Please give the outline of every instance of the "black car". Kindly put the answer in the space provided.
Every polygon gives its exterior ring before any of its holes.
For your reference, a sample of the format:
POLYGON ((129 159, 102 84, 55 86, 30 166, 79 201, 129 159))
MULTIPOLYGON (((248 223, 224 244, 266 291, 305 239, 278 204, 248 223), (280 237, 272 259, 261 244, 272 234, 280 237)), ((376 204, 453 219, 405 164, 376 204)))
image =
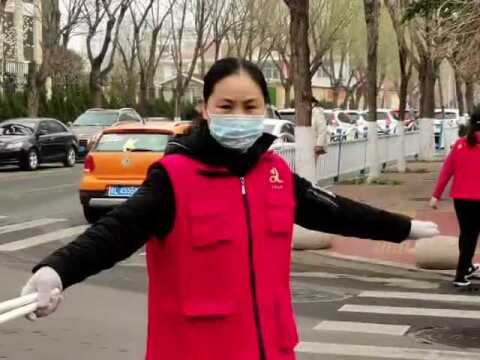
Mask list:
POLYGON ((46 118, 22 118, 18 119, 7 120, 0 123, 0 165, 17 164, 23 169, 28 170, 33 170, 37 169, 40 163, 61 162, 68 167, 74 166, 76 161, 76 155, 78 151, 78 141, 74 134, 64 125, 58 120, 46 118))

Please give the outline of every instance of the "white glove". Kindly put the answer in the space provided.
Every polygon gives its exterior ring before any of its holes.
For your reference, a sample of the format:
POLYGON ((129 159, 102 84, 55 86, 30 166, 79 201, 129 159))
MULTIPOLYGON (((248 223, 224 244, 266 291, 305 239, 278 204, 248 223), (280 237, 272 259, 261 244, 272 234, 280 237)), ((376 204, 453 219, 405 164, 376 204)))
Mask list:
POLYGON ((63 296, 61 292, 63 289, 62 281, 58 273, 52 267, 41 267, 28 281, 22 290, 21 294, 22 296, 33 293, 38 292, 38 307, 36 311, 28 315, 27 318, 32 321, 36 320, 38 318, 47 316, 55 311, 63 300, 63 296), (52 294, 52 292, 57 289, 61 291, 58 295, 52 294))
POLYGON ((410 234, 408 238, 414 240, 422 238, 428 238, 433 237, 440 234, 437 224, 432 222, 412 220, 411 223, 411 229, 410 234))

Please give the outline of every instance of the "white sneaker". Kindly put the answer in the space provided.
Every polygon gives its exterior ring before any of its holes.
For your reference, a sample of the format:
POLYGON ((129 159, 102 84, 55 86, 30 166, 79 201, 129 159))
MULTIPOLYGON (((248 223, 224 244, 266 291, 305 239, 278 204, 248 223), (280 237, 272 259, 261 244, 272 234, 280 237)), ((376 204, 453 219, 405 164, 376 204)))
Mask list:
POLYGON ((465 276, 465 280, 466 278, 467 280, 471 278, 475 275, 476 272, 480 270, 480 264, 472 264, 471 268, 470 266, 467 273, 465 276))

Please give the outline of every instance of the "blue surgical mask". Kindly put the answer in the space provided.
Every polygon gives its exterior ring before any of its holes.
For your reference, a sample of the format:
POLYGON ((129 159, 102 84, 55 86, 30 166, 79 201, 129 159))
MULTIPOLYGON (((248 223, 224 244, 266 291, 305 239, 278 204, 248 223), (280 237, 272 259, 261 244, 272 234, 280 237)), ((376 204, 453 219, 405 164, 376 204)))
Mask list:
POLYGON ((215 139, 223 146, 227 148, 238 150, 245 152, 261 137, 264 130, 263 122, 266 116, 262 115, 251 115, 211 114, 208 123, 211 135, 215 139))

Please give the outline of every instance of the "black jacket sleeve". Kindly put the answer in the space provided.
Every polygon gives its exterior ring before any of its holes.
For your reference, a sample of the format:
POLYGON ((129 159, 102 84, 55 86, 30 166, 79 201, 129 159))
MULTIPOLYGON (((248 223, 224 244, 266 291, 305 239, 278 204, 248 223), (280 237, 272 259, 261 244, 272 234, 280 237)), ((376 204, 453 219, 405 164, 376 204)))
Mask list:
POLYGON ((411 228, 411 219, 405 216, 388 212, 339 196, 313 185, 304 179, 295 174, 295 193, 297 205, 296 212, 296 224, 308 229, 350 237, 354 237, 377 240, 383 240, 398 243, 408 238, 411 228))
POLYGON ((127 258, 144 245, 152 235, 162 238, 166 236, 172 228, 175 214, 175 206, 173 190, 169 177, 165 169, 159 164, 155 164, 150 169, 147 177, 139 190, 127 201, 114 209, 71 243, 57 250, 34 267, 33 272, 44 266, 50 266, 58 272, 65 288, 81 281, 88 277, 111 267, 116 263, 127 258))

